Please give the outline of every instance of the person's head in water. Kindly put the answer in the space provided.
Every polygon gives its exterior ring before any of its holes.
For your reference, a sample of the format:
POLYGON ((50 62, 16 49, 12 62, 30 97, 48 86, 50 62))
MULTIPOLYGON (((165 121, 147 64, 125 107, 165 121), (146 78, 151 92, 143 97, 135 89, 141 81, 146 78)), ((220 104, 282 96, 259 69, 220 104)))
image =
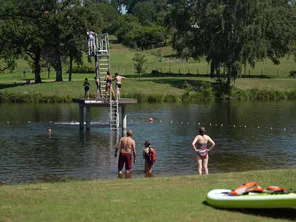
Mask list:
POLYGON ((145 148, 150 147, 151 143, 150 145, 150 141, 146 140, 145 143, 145 148))
POLYGON ((48 135, 51 136, 52 132, 52 131, 49 127, 48 129, 48 135))
POLYGON ((127 132, 127 136, 131 137, 132 135, 132 130, 128 130, 127 132))
POLYGON ((205 133, 205 128, 204 127, 200 127, 199 131, 200 135, 204 135, 205 133))

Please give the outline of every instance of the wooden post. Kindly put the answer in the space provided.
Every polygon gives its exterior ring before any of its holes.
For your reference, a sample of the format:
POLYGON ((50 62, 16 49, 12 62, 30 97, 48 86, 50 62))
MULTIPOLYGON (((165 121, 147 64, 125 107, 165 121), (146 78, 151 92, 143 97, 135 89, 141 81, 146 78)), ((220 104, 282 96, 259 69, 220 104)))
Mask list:
POLYGON ((99 69, 100 71, 100 66, 98 56, 95 56, 95 60, 96 72, 96 78, 100 81, 98 82, 102 81, 100 79, 100 73, 99 69))
POLYGON ((122 129, 122 136, 127 136, 127 130, 125 129, 126 130, 122 129))
POLYGON ((84 105, 83 104, 79 104, 79 128, 80 130, 84 130, 84 105))
POLYGON ((90 122, 91 116, 90 107, 86 107, 86 130, 89 131, 90 129, 90 122))
POLYGON ((123 132, 125 130, 127 130, 127 118, 126 109, 126 105, 122 105, 121 108, 121 110, 122 114, 121 112, 122 116, 121 114, 122 118, 122 128, 123 132))

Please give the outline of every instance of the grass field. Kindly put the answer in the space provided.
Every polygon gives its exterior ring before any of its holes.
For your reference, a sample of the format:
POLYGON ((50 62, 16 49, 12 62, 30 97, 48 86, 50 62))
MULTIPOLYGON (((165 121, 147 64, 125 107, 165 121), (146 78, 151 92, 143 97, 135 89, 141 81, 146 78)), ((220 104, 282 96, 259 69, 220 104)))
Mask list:
MULTIPOLYGON (((187 62, 185 60, 181 60, 175 57, 175 53, 170 46, 166 47, 149 50, 142 52, 146 55, 147 59, 147 64, 146 64, 148 68, 147 73, 149 73, 153 70, 158 70, 164 73, 180 73, 185 74, 189 73, 194 74, 209 74, 209 64, 202 58, 199 62, 191 59, 187 62)), ((291 70, 296 70, 296 63, 292 57, 281 59, 280 65, 274 65, 270 60, 261 61, 257 63, 254 69, 247 66, 246 71, 243 68, 242 74, 247 76, 251 75, 266 75, 274 77, 283 78, 287 78, 291 70)), ((111 52, 111 72, 118 72, 123 75, 134 75, 133 63, 132 59, 137 51, 127 48, 120 44, 114 43, 110 44, 111 52)), ((18 65, 16 69, 13 73, 22 74, 25 69, 31 72, 31 71, 27 62, 23 60, 19 60, 18 65)), ((86 65, 91 67, 95 65, 93 60, 90 64, 85 56, 84 62, 86 65)), ((67 63, 64 66, 64 77, 66 73, 65 73, 68 69, 67 63)), ((47 76, 45 67, 43 70, 43 75, 47 76)))
POLYGON ((246 182, 255 181, 263 187, 270 185, 276 185, 296 189, 295 185, 296 169, 289 169, 287 170, 255 171, 236 173, 214 174, 203 176, 160 177, 133 179, 104 180, 82 181, 71 181, 63 183, 55 183, 20 185, 9 186, 5 185, 0 186, 0 196, 1 200, 0 209, 0 221, 4 222, 25 221, 103 221, 168 221, 172 222, 177 221, 196 221, 223 222, 234 221, 247 222, 251 221, 255 222, 290 221, 296 220, 296 209, 271 209, 255 210, 247 209, 229 210, 215 209, 208 205, 206 201, 206 195, 209 190, 220 188, 226 188, 233 189, 246 182))
MULTIPOLYGON (((148 72, 140 80, 134 72, 132 59, 136 51, 127 48, 119 44, 111 44, 111 72, 117 72, 128 78, 123 82, 122 97, 133 96, 137 97, 146 96, 168 96, 172 95, 179 98, 173 100, 179 100, 186 91, 186 84, 188 83, 193 86, 202 86, 212 84, 215 80, 203 75, 208 73, 209 66, 205 60, 197 61, 189 60, 188 62, 179 60, 174 57, 174 52, 170 47, 166 47, 150 50, 143 52, 147 57, 148 72), (149 74, 154 69, 162 73, 161 76, 154 76, 149 74), (200 73, 199 77, 196 73, 200 73)), ((74 73, 71 83, 68 81, 67 64, 63 66, 63 82, 55 82, 55 73, 52 69, 50 77, 44 68, 41 74, 43 84, 25 84, 25 79, 33 79, 34 75, 32 74, 26 61, 19 59, 17 68, 11 73, 4 73, 0 74, 0 92, 17 95, 11 97, 24 96, 30 97, 31 93, 36 97, 42 96, 49 97, 55 96, 60 97, 67 97, 67 101, 74 97, 83 97, 83 82, 84 78, 88 78, 91 82, 91 97, 95 97, 96 90, 93 78, 96 73, 86 74, 80 74, 74 73), (27 69, 26 75, 22 72, 27 69)), ((252 89, 261 90, 267 90, 269 94, 275 94, 270 91, 294 92, 296 90, 296 78, 288 77, 289 71, 296 69, 296 62, 291 58, 282 60, 280 65, 276 66, 267 61, 258 63, 255 69, 247 70, 247 75, 237 78, 233 85, 236 88, 240 90, 248 90, 252 89)), ((280 98, 295 98, 295 92, 291 95, 284 95, 280 98)), ((85 56, 85 65, 93 67, 94 60, 90 64, 85 56)), ((19 101, 10 97, 9 99, 2 99, 2 101, 19 101)), ((278 96, 269 95, 264 97, 278 99, 278 96)), ((258 97, 253 95, 244 97, 253 98, 258 97)))

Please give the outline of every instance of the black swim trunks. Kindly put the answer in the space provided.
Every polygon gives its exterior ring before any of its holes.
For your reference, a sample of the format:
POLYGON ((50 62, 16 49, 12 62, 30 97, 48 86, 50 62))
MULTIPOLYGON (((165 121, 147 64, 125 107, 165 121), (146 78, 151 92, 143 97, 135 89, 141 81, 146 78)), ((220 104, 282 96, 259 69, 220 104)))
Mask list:
POLYGON ((121 88, 121 84, 117 84, 116 82, 116 88, 121 88))

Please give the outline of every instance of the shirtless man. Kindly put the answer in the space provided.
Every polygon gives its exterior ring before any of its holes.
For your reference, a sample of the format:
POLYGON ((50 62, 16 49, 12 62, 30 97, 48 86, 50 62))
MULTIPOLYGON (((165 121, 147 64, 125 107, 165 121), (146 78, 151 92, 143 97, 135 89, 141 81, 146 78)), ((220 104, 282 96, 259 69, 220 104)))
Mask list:
POLYGON ((208 173, 208 163, 209 157, 208 152, 209 152, 214 148, 215 144, 213 140, 207 135, 205 133, 205 128, 203 127, 202 126, 199 130, 200 135, 197 135, 194 139, 192 143, 193 148, 197 154, 198 170, 198 174, 201 175, 202 175, 202 168, 203 166, 206 176, 208 173), (210 143, 210 147, 208 150, 207 145, 209 143, 210 143), (198 148, 196 148, 196 142, 198 148))
POLYGON ((125 77, 121 76, 117 73, 115 73, 115 77, 114 80, 116 80, 116 87, 115 85, 116 89, 116 93, 118 98, 120 98, 120 94, 121 84, 122 79, 125 79, 125 77))
POLYGON ((130 130, 127 131, 127 136, 122 137, 119 142, 115 150, 115 155, 113 156, 117 157, 117 153, 119 149, 118 168, 118 177, 122 178, 122 170, 125 163, 125 170, 126 168, 125 175, 127 177, 131 176, 129 171, 132 169, 132 152, 133 154, 134 163, 136 163, 136 147, 135 142, 132 138, 132 131, 130 130))

